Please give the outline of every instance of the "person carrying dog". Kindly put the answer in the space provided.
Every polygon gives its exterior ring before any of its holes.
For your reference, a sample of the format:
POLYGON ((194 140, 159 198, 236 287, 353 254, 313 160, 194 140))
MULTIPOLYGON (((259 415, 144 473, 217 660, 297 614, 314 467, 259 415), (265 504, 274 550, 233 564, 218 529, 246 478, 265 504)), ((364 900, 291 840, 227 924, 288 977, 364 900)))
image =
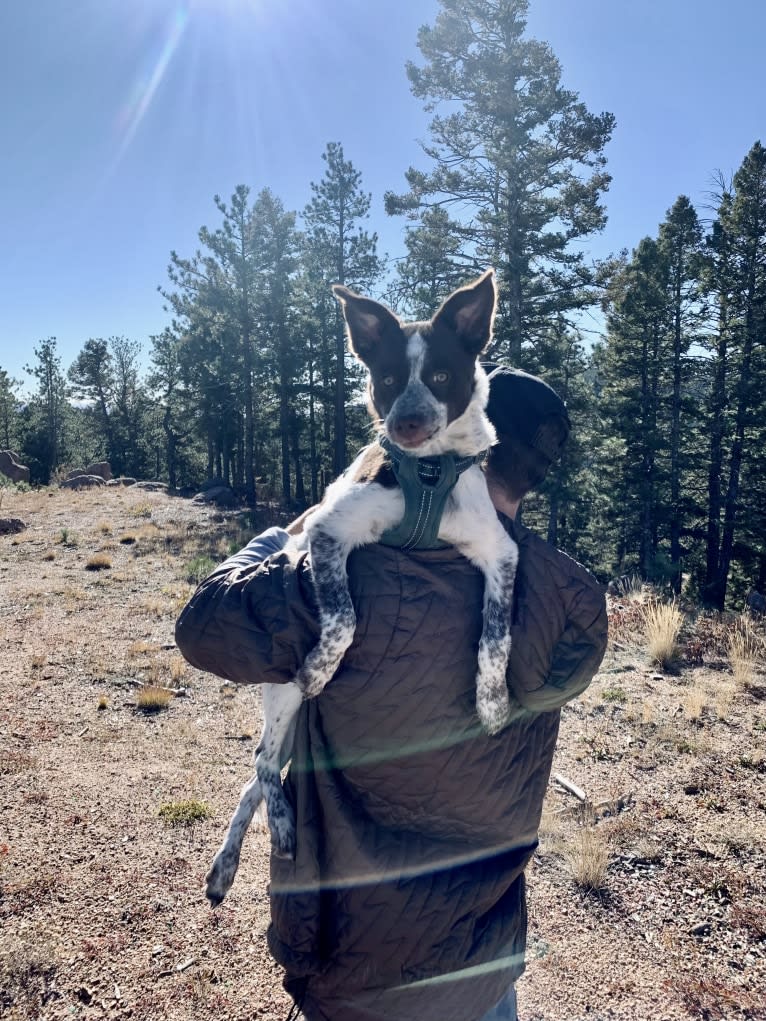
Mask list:
MULTIPOLYGON (((607 645, 607 619, 603 589, 584 568, 514 521, 523 496, 542 482, 564 446, 570 427, 566 408, 554 390, 536 376, 502 367, 491 373, 488 413, 499 437, 486 464, 488 486, 500 519, 519 546, 508 679, 512 708, 508 725, 491 738, 482 730, 475 712, 476 653, 482 626, 483 583, 481 574, 451 547, 406 552, 380 543, 355 550, 347 565, 358 620, 355 638, 331 684, 301 707, 285 789, 297 816, 296 860, 271 859, 269 951, 285 971, 284 986, 308 1021, 516 1021, 515 983, 524 970, 526 927, 525 869, 533 854, 558 731, 561 706, 583 692, 597 672, 607 645)), ((282 551, 289 532, 272 528, 220 566, 204 581, 180 616, 176 629, 177 646, 193 666, 237 683, 290 682, 319 634, 307 555, 282 551)))

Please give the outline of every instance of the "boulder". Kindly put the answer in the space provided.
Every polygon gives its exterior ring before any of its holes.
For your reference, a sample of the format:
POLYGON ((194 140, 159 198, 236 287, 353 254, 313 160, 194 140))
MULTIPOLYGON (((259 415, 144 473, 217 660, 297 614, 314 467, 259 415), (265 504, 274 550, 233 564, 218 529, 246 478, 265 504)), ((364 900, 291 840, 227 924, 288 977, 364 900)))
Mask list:
POLYGON ((15 518, 0 518, 0 535, 15 534, 25 530, 27 526, 22 520, 15 518))
POLYGON ((766 615, 766 598, 755 589, 751 589, 746 596, 746 607, 754 616, 762 616, 766 615))
POLYGON ((136 485, 137 481, 135 478, 129 477, 124 477, 120 477, 114 478, 107 481, 107 486, 122 486, 127 487, 136 485))
POLYGON ((65 482, 77 477, 82 476, 96 476, 100 477, 105 481, 109 481, 112 477, 111 469, 109 462, 96 462, 89 465, 85 468, 72 470, 66 475, 65 482))
POLYGON ((147 491, 167 492, 168 488, 167 484, 162 482, 150 480, 134 482, 134 488, 147 491))
POLYGON ((105 486, 106 484, 105 480, 100 475, 92 475, 82 474, 64 480, 61 484, 61 488, 65 488, 75 490, 105 486))
POLYGON ((237 497, 234 491, 228 486, 223 485, 210 488, 198 493, 193 497, 192 502, 199 504, 213 504, 224 507, 231 507, 236 505, 237 501, 237 497))
POLYGON ((29 483, 30 479, 30 471, 28 467, 20 463, 17 455, 11 450, 8 449, 0 451, 0 473, 4 474, 14 482, 22 482, 29 483))

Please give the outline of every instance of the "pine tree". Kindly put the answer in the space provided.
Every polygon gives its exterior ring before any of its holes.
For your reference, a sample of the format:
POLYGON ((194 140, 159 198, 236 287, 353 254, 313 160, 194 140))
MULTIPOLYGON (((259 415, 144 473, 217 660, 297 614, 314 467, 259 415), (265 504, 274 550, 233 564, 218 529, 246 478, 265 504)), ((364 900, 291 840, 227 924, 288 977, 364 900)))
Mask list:
POLYGON ((55 336, 41 341, 33 350, 38 363, 25 366, 25 371, 38 381, 38 392, 30 403, 25 447, 31 451, 37 464, 38 481, 47 484, 68 453, 65 426, 68 409, 68 389, 62 370, 55 336))
POLYGON ((688 459, 683 455, 682 432, 683 395, 682 382, 685 375, 686 357, 692 343, 698 339, 705 312, 700 300, 700 279, 703 233, 696 211, 686 196, 681 196, 669 211, 659 231, 659 250, 667 268, 670 365, 672 383, 669 413, 670 423, 670 488, 669 501, 666 505, 669 519, 670 541, 671 582, 674 592, 681 593, 681 535, 683 520, 681 501, 683 476, 688 459))
POLYGON ((13 449, 19 439, 19 400, 15 392, 20 385, 19 381, 11 377, 6 370, 0 369, 0 449, 13 449))
POLYGON ((735 548, 735 537, 742 513, 743 498, 740 489, 743 475, 754 461, 751 445, 764 409, 763 394, 755 388, 763 374, 765 313, 766 305, 766 149, 757 141, 734 176, 732 195, 720 204, 718 219, 718 250, 726 254, 725 269, 719 284, 719 302, 725 302, 727 377, 728 402, 732 418, 732 429, 717 562, 713 576, 706 579, 705 595, 716 606, 723 609, 735 548))
MULTIPOLYGON (((324 278, 316 284, 327 293, 319 300, 326 302, 331 300, 330 287, 333 283, 342 283, 357 291, 368 293, 383 273, 384 263, 377 253, 377 235, 368 233, 363 226, 369 215, 371 196, 361 189, 361 173, 346 159, 341 143, 329 143, 322 158, 326 164, 325 174, 319 183, 311 183, 313 197, 303 212, 309 258, 323 268, 324 278)), ((334 475, 340 474, 347 465, 347 379, 359 379, 353 362, 347 355, 344 325, 340 309, 332 298, 332 321, 327 323, 332 339, 323 371, 325 390, 333 385, 333 443, 332 470, 334 475)))
POLYGON ((554 317, 582 308, 594 302, 592 274, 574 243, 603 228, 607 217, 600 199, 609 183, 603 151, 615 124, 612 114, 591 115, 575 93, 561 86, 561 67, 547 44, 524 37, 528 0, 440 0, 441 10, 433 27, 422 27, 417 40, 425 65, 408 64, 407 71, 413 92, 434 115, 430 127, 431 141, 423 147, 434 168, 426 172, 411 168, 405 176, 410 190, 404 195, 386 194, 386 208, 390 214, 405 213, 417 220, 428 208, 449 208, 460 222, 464 254, 480 266, 495 265, 501 289, 494 354, 522 365, 522 345, 534 343, 554 317))

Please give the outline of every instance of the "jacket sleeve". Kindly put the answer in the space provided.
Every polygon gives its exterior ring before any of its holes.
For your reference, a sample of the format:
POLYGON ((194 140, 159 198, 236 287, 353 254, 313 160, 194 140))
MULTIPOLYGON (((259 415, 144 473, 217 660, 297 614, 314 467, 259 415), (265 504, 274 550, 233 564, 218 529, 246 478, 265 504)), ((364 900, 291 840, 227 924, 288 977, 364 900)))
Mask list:
POLYGON ((303 552, 279 551, 289 537, 282 530, 271 529, 222 564, 200 585, 178 619, 175 631, 176 644, 188 662, 198 669, 238 683, 284 683, 291 681, 318 637, 319 631, 310 572, 303 552))
POLYGON ((605 596, 596 579, 564 554, 552 550, 550 569, 542 574, 541 591, 522 591, 512 631, 512 647, 508 676, 512 693, 523 708, 533 712, 545 712, 558 709, 582 693, 588 686, 597 672, 605 653, 607 644, 607 618, 605 596))

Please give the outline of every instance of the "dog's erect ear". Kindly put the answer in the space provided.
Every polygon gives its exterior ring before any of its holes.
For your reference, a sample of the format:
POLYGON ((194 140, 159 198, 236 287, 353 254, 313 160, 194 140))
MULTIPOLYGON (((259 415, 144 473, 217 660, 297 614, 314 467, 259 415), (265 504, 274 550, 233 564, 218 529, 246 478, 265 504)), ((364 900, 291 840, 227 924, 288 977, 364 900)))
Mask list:
POLYGON ((441 323, 456 333, 467 349, 476 356, 485 350, 490 343, 497 300, 494 270, 489 268, 484 274, 472 283, 455 291, 448 297, 434 316, 432 321, 434 325, 441 323))
POLYGON ((390 328, 399 328, 400 323, 390 310, 378 302, 359 295, 342 285, 336 284, 331 289, 341 304, 347 327, 349 346, 352 352, 363 361, 367 361, 390 328))

